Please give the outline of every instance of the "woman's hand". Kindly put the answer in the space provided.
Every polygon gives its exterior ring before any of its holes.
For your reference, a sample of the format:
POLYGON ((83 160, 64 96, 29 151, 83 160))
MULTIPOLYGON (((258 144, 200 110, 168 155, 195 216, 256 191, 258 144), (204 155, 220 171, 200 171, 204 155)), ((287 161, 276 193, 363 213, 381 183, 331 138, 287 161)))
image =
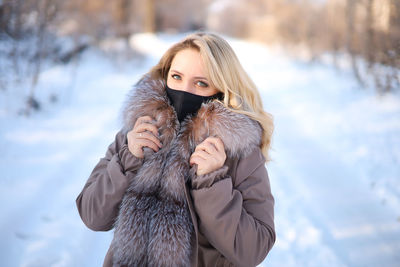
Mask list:
POLYGON ((207 137, 203 142, 196 146, 194 153, 190 156, 190 165, 197 164, 198 166, 196 174, 199 176, 200 175, 206 174, 218 169, 224 165, 226 158, 225 150, 224 149, 224 145, 220 138, 214 137, 207 137))
POLYGON ((149 116, 144 116, 138 118, 132 130, 127 133, 128 147, 130 152, 135 156, 139 158, 144 158, 143 147, 147 147, 152 148, 156 153, 162 145, 158 138, 159 137, 158 130, 153 124, 147 123, 154 120, 149 116))

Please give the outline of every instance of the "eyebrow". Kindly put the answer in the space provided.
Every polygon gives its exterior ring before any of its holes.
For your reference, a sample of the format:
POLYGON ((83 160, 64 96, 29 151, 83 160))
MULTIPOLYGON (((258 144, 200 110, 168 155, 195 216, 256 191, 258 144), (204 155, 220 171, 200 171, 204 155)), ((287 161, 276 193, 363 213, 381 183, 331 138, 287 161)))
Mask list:
MULTIPOLYGON (((174 72, 182 76, 184 76, 184 74, 176 70, 172 69, 171 68, 171 72, 174 72)), ((206 77, 198 76, 194 77, 194 78, 198 79, 202 79, 208 81, 206 77)))

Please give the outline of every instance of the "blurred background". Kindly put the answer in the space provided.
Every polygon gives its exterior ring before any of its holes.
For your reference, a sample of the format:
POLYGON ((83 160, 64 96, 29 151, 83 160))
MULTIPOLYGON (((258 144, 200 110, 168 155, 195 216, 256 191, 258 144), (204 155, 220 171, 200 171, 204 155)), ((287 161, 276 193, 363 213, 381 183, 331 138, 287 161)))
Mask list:
POLYGON ((267 166, 275 199, 276 244, 261 266, 400 266, 400 0, 203 0, 117 0, 113 1, 97 0, 0 0, 0 174, 1 226, 0 257, 5 266, 100 266, 112 237, 112 231, 105 233, 92 232, 83 225, 74 203, 91 171, 121 126, 121 106, 132 85, 155 64, 167 49, 193 31, 210 31, 220 34, 231 44, 244 67, 259 88, 265 110, 274 115, 275 127, 271 154, 273 159, 267 166))
POLYGON ((399 65, 400 15, 400 1, 394 0, 285 0, 221 1, 205 0, 191 1, 121 0, 113 1, 91 0, 87 1, 35 0, 1 0, 0 5, 1 74, 0 86, 2 90, 13 88, 13 83, 22 79, 31 79, 31 88, 26 96, 29 102, 30 108, 39 108, 40 104, 35 96, 35 88, 42 70, 52 64, 66 64, 76 59, 86 48, 97 47, 107 50, 121 50, 129 54, 136 53, 129 42, 133 34, 143 32, 159 32, 176 33, 197 30, 210 30, 238 38, 256 40, 264 43, 281 45, 293 55, 302 56, 311 61, 318 61, 325 53, 330 53, 334 64, 338 64, 338 58, 344 55, 350 57, 351 67, 357 81, 364 86, 370 76, 373 80, 375 89, 380 93, 399 89, 398 69, 399 65))

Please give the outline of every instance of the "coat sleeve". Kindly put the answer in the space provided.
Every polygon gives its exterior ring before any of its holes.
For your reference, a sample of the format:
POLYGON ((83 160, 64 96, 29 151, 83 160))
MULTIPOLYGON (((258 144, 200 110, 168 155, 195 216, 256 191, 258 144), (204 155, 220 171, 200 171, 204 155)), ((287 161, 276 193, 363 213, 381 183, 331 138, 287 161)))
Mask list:
POLYGON ((123 195, 128 187, 130 178, 135 175, 138 169, 142 165, 143 160, 134 156, 128 149, 126 135, 119 131, 116 136, 115 140, 108 148, 105 157, 101 158, 91 173, 82 191, 76 199, 76 204, 82 220, 87 227, 95 231, 107 231, 111 229, 118 214, 119 206, 122 200, 123 195))
POLYGON ((199 229, 213 246, 228 260, 237 266, 255 266, 261 263, 265 258, 275 242, 276 237, 274 227, 274 199, 271 193, 269 179, 265 163, 265 159, 258 147, 248 157, 239 160, 236 171, 236 181, 234 186, 231 178, 227 173, 228 167, 224 166, 213 172, 193 179, 191 193, 198 218, 199 229))

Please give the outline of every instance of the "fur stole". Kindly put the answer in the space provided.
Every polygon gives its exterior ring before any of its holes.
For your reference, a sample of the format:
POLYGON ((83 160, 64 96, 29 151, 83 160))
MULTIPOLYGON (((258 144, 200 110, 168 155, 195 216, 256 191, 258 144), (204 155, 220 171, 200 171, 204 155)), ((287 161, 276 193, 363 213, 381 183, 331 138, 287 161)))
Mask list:
POLYGON ((145 146, 144 151, 145 156, 143 164, 130 184, 123 198, 115 225, 114 237, 111 244, 114 266, 190 266, 191 250, 191 238, 194 231, 189 208, 185 196, 185 183, 192 179, 190 170, 189 159, 196 146, 209 136, 217 136, 223 141, 227 157, 239 157, 246 156, 253 149, 260 144, 261 136, 261 128, 259 123, 244 115, 233 112, 226 108, 221 103, 211 102, 203 104, 196 115, 185 119, 180 126, 174 109, 170 104, 165 91, 165 83, 160 80, 155 80, 145 75, 135 86, 129 96, 123 113, 124 119, 124 131, 127 132, 133 128, 137 118, 147 115, 155 119, 152 123, 159 129, 159 139, 164 146, 157 152, 145 146))

